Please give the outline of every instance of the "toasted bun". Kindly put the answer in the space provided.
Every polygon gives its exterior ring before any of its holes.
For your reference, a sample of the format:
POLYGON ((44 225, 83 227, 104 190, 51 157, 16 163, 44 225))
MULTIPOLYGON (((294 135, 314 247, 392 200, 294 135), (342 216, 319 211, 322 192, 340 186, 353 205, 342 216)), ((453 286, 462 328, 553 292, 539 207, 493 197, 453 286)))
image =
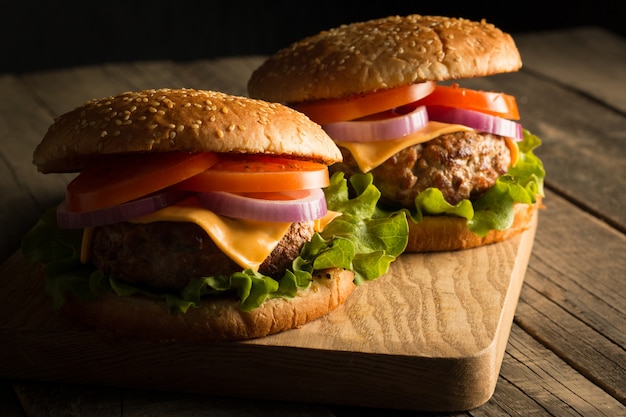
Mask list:
POLYGON ((65 312, 83 323, 108 332, 112 338, 134 338, 159 341, 176 341, 192 343, 216 342, 257 338, 299 327, 328 313, 343 304, 356 287, 353 282, 354 276, 352 271, 335 268, 316 272, 311 287, 299 292, 293 299, 277 298, 267 300, 259 307, 249 312, 242 311, 234 299, 203 300, 202 306, 198 308, 191 307, 185 314, 172 315, 164 302, 140 296, 128 296, 122 297, 112 294, 101 295, 95 302, 84 302, 74 297, 68 297, 63 308, 65 312))
POLYGON ((518 50, 511 36, 485 21, 477 22, 464 19, 435 16, 410 15, 404 17, 396 16, 344 25, 301 40, 279 51, 267 59, 251 76, 248 85, 249 96, 277 102, 292 103, 331 98, 338 98, 426 81, 438 81, 483 76, 499 73, 517 71, 522 64, 518 50))
POLYGON ((503 241, 521 233, 531 227, 535 213, 541 205, 539 197, 535 204, 515 204, 514 209, 514 219, 512 225, 504 230, 492 230, 483 237, 476 235, 468 229, 465 219, 449 216, 425 216, 421 222, 417 223, 409 221, 409 234, 406 252, 431 252, 460 250, 467 249, 503 241))
POLYGON ((165 152, 169 151, 259 153, 305 158, 331 164, 342 159, 340 151, 320 127, 302 114, 283 105, 210 91, 186 89, 161 89, 126 93, 90 101, 57 118, 35 151, 33 162, 41 172, 77 172, 95 161, 115 154, 135 152, 165 152))

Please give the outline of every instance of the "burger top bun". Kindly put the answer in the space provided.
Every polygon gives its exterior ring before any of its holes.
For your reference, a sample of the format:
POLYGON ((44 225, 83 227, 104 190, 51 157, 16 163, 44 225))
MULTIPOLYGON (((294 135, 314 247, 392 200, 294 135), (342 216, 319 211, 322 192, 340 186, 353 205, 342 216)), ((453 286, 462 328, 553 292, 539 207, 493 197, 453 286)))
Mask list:
POLYGON ((275 53, 252 74, 248 84, 248 91, 252 97, 262 97, 266 100, 289 103, 341 97, 427 81, 439 81, 482 76, 519 70, 522 66, 521 57, 511 36, 485 21, 477 22, 464 19, 435 16, 410 15, 405 17, 394 16, 341 26, 301 40, 275 53))
POLYGON ((319 126, 302 114, 283 105, 211 91, 187 89, 161 89, 124 93, 114 96, 92 100, 58 117, 34 152, 33 161, 40 172, 77 172, 95 161, 116 154, 134 152, 163 152, 167 151, 257 153, 305 158, 330 164, 341 160, 341 153, 334 143, 319 126))

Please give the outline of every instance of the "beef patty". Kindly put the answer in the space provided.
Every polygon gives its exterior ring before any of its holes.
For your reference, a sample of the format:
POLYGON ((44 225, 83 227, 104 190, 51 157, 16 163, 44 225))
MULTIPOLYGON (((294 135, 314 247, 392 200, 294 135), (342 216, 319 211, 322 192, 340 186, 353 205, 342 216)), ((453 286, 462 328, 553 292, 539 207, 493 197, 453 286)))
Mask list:
MULTIPOLYGON (((182 290, 193 278, 206 276, 229 275, 243 269, 223 253, 203 229, 194 223, 172 222, 155 222, 146 224, 120 223, 94 228, 90 251, 92 261, 98 269, 117 278, 121 281, 146 288, 170 291, 182 290)), ((279 279, 299 254, 301 247, 314 235, 313 222, 293 223, 289 230, 270 255, 259 268, 259 273, 279 279)))
MULTIPOLYGON (((439 188, 448 203, 455 205, 461 200, 475 197, 494 184, 497 178, 507 172, 511 161, 511 154, 502 136, 473 132, 458 132, 442 135, 427 142, 411 146, 399 152, 372 171, 374 182, 381 192, 381 202, 390 208, 413 207, 415 198, 419 193, 430 187, 439 188)), ((331 172, 344 171, 347 177, 360 171, 352 155, 345 148, 341 148, 344 158, 343 162, 331 165, 331 172)))

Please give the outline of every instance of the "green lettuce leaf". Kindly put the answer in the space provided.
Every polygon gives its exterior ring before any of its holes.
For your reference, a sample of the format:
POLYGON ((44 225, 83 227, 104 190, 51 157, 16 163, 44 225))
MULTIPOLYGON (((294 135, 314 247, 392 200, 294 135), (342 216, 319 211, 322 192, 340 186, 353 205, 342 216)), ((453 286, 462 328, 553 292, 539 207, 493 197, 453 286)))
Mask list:
POLYGON ((23 238, 21 248, 26 260, 33 268, 42 266, 46 277, 46 291, 51 295, 55 309, 61 307, 68 292, 84 300, 94 300, 102 293, 113 292, 120 296, 129 296, 137 294, 166 301, 172 312, 177 314, 186 312, 190 308, 200 306, 201 298, 219 295, 227 295, 238 299, 242 310, 249 311, 261 305, 265 300, 277 297, 293 298, 299 290, 308 288, 311 284, 314 271, 334 267, 354 270, 356 285, 383 275, 388 271, 390 263, 405 250, 408 237, 408 223, 404 213, 384 214, 376 208, 380 193, 372 183, 371 175, 364 174, 355 176, 350 180, 356 192, 354 197, 350 198, 347 183, 342 173, 332 176, 330 185, 325 191, 328 209, 344 213, 332 221, 322 233, 315 233, 311 241, 304 245, 299 256, 279 281, 249 269, 227 276, 212 276, 193 279, 180 293, 159 293, 123 283, 118 280, 99 271, 90 263, 84 264, 80 262, 80 250, 82 239, 82 230, 57 228, 55 208, 50 208, 23 238))

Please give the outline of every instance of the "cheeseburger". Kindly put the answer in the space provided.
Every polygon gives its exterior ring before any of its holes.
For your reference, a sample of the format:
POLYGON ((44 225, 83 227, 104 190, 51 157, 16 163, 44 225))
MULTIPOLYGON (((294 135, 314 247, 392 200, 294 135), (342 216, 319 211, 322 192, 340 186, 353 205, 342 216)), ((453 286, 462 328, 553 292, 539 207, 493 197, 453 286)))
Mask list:
POLYGON ((248 83, 249 96, 287 104, 304 113, 321 125, 340 147, 344 161, 331 165, 331 172, 342 171, 348 176, 360 173, 371 173, 382 195, 379 206, 386 211, 405 210, 411 215, 408 252, 421 252, 466 249, 504 240, 521 232, 529 227, 543 195, 543 163, 532 153, 541 141, 521 126, 515 98, 504 93, 480 91, 460 87, 458 80, 520 70, 522 64, 519 52, 511 36, 489 23, 437 16, 408 15, 403 17, 396 16, 344 25, 301 40, 275 53, 254 71, 248 83))
POLYGON ((46 290, 53 298, 54 306, 92 326, 125 336, 193 342, 207 342, 256 338, 297 327, 324 315, 345 302, 357 285, 382 275, 406 245, 408 229, 406 216, 375 218, 377 200, 381 195, 366 175, 351 182, 360 194, 353 199, 342 173, 329 178, 328 165, 341 161, 340 150, 321 128, 305 116, 286 106, 212 91, 160 89, 125 93, 88 102, 56 118, 34 153, 34 163, 42 173, 80 172, 67 186, 65 200, 45 214, 22 241, 22 251, 29 262, 46 277, 46 290))

